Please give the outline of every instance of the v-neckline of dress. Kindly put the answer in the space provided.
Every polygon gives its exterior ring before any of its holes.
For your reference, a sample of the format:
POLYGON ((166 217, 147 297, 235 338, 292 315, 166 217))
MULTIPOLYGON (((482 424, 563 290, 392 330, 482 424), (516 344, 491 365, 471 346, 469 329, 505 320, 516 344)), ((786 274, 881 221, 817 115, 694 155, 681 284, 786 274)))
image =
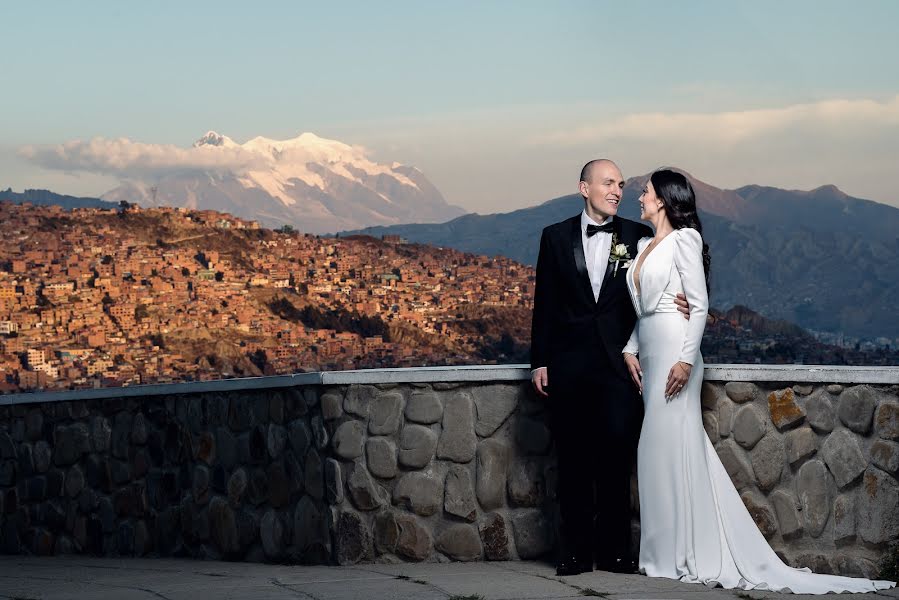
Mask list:
POLYGON ((640 252, 638 254, 635 260, 635 266, 632 272, 633 274, 631 277, 633 281, 635 296, 640 297, 642 291, 640 281, 641 276, 646 262, 653 251, 657 250, 660 245, 677 231, 673 229, 660 240, 647 252, 648 245, 640 252))

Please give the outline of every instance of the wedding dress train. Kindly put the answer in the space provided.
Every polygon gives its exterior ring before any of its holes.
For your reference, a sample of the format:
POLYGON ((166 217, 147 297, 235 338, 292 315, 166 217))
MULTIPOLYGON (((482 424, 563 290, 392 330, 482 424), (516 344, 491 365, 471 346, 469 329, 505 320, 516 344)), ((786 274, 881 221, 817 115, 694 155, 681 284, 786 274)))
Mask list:
MULTIPOLYGON (((745 507, 704 430, 699 402, 704 369, 699 347, 706 320, 708 304, 701 253, 702 239, 694 229, 679 229, 662 239, 639 266, 639 292, 631 271, 627 271, 628 286, 639 320, 625 351, 638 354, 642 371, 645 414, 638 449, 638 471, 641 529, 639 568, 645 575, 733 588, 820 594, 831 592, 870 592, 893 587, 896 583, 813 573, 785 565, 772 550, 745 507), (667 401, 664 395, 669 369, 680 360, 694 365, 688 382, 679 394, 667 401), (686 294, 692 313, 688 321, 678 312, 673 299, 681 292, 686 294)), ((649 241, 647 237, 639 242, 635 266, 649 241)))

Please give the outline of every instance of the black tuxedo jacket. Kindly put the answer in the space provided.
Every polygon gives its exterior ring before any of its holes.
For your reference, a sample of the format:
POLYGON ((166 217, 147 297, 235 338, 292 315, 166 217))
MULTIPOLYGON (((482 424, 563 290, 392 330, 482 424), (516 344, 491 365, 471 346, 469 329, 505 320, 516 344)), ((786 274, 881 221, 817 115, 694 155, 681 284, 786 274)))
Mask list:
MULTIPOLYGON (((547 367, 551 394, 577 390, 591 382, 600 382, 610 376, 630 380, 621 352, 635 326, 636 316, 625 284, 631 270, 620 268, 615 276, 613 262, 607 266, 598 301, 594 299, 585 259, 579 215, 547 227, 542 232, 536 272, 536 282, 532 325, 531 368, 547 367)), ((638 239, 654 235, 648 226, 615 216, 613 222, 616 242, 626 244, 631 260, 636 256, 638 239)))

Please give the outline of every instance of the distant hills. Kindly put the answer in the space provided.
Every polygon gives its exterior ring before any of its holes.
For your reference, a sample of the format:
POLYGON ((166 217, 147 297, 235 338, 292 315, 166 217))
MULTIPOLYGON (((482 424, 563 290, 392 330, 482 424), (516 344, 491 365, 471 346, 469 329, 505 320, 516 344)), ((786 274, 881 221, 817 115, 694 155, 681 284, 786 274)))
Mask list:
POLYGON ((370 160, 363 149, 307 133, 289 140, 274 140, 258 136, 240 145, 226 136, 210 131, 183 153, 197 164, 209 164, 208 170, 197 167, 171 173, 153 182, 129 181, 101 196, 105 200, 134 202, 144 207, 169 206, 226 212, 273 228, 288 225, 306 233, 326 233, 375 224, 394 224, 412 222, 440 222, 464 214, 464 209, 448 204, 436 187, 416 168, 398 163, 382 164, 370 160))
POLYGON ((119 207, 117 203, 109 202, 97 198, 79 197, 57 194, 47 190, 33 189, 27 189, 21 193, 16 193, 9 188, 4 191, 0 191, 0 201, 8 201, 17 204, 29 203, 35 205, 55 205, 70 210, 74 208, 92 208, 111 209, 119 207))
MULTIPOLYGON (((783 319, 812 330, 838 332, 861 337, 899 337, 899 320, 895 303, 899 290, 899 209, 847 195, 832 185, 805 192, 760 186, 748 186, 734 190, 718 189, 691 176, 712 256, 712 303, 723 309, 742 304, 770 318, 783 319)), ((468 214, 442 224, 420 224, 369 228, 341 233, 373 235, 396 234, 414 242, 450 247, 480 254, 503 255, 526 264, 535 264, 541 228, 581 212, 584 201, 576 194, 557 198, 534 207, 501 214, 484 215, 468 214)), ((626 218, 637 219, 639 211, 637 199, 646 176, 629 180, 619 214, 626 218)))

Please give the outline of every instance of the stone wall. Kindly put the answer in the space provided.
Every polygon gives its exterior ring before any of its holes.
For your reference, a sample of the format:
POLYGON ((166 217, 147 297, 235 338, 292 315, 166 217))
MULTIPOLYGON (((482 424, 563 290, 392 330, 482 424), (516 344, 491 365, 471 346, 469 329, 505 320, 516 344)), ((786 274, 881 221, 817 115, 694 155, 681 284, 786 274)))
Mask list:
POLYGON ((705 429, 755 521, 774 549, 789 565, 809 567, 816 572, 872 577, 878 573, 878 563, 890 544, 899 540, 899 409, 896 386, 798 385, 708 382, 703 387, 702 406, 705 429))
MULTIPOLYGON (((7 553, 84 553, 127 556, 185 556, 239 560, 334 563, 528 559, 552 553, 556 541, 555 462, 543 405, 522 381, 527 370, 494 382, 480 370, 479 381, 428 381, 418 369, 413 377, 345 377, 346 384, 62 401, 0 406, 0 551, 7 553)), ((889 545, 899 540, 899 403, 896 386, 762 383, 709 381, 704 384, 702 403, 705 428, 762 532, 786 562, 818 571, 871 576, 889 545)))
POLYGON ((287 560, 302 562, 328 562, 332 552, 323 487, 328 438, 318 406, 318 390, 313 387, 225 394, 213 394, 21 404, 0 407, 0 552, 44 555, 76 553, 121 556, 182 556, 256 561, 287 560))

